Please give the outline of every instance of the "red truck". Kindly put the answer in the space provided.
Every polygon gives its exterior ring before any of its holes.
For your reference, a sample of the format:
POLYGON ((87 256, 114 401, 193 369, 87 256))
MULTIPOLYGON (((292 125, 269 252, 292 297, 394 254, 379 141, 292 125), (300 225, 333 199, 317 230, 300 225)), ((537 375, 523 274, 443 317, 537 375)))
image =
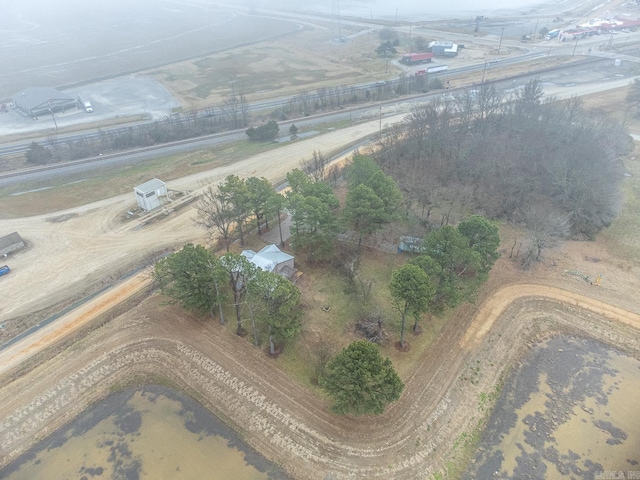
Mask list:
POLYGON ((403 55, 400 61, 408 65, 424 63, 429 63, 433 57, 433 53, 410 53, 403 55))

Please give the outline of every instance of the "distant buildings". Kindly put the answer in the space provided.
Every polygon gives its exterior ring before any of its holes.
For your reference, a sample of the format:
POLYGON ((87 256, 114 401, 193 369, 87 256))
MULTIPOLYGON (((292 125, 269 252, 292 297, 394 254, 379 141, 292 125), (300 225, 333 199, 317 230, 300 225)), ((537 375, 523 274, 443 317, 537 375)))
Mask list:
POLYGON ((34 117, 55 112, 61 112, 73 108, 77 108, 77 103, 76 99, 56 89, 47 87, 30 87, 12 96, 12 102, 16 109, 24 115, 34 117))
POLYGON ((449 57, 455 57, 458 53, 458 45, 452 42, 448 41, 433 41, 428 44, 428 47, 434 56, 449 57))

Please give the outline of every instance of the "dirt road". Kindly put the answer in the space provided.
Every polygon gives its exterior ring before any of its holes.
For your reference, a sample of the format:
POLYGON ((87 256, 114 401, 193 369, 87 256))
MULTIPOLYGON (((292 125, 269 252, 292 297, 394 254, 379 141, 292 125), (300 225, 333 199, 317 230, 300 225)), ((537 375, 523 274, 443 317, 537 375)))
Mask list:
MULTIPOLYGON (((31 245, 29 249, 12 257, 11 262, 12 274, 4 278, 0 287, 5 293, 0 304, 0 323, 43 309, 80 295, 92 287, 108 285, 114 281, 114 272, 122 274, 144 261, 150 254, 189 242, 204 242, 204 231, 196 227, 193 221, 195 210, 190 207, 170 215, 162 221, 141 227, 136 220, 125 221, 126 212, 136 206, 133 190, 131 194, 119 196, 53 214, 0 221, 0 232, 17 231, 31 245)), ((338 145, 349 145, 379 130, 381 122, 377 119, 372 121, 293 143, 278 149, 276 153, 266 152, 238 162, 171 182, 169 187, 176 190, 200 191, 210 185, 215 186, 231 173, 244 177, 252 176, 265 177, 274 182, 282 181, 288 171, 299 166, 300 161, 314 151, 330 152, 338 145)), ((383 119, 382 126, 401 121, 404 115, 391 115, 383 119)), ((0 330, 0 342, 8 340, 0 330)))

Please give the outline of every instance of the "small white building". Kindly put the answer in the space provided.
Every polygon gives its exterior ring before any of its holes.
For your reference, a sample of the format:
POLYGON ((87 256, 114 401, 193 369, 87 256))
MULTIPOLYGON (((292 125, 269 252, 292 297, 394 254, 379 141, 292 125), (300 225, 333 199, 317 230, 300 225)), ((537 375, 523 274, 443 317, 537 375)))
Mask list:
POLYGON ((287 278, 295 274, 294 263, 294 257, 282 251, 276 245, 272 244, 266 246, 259 251, 247 250, 242 251, 241 255, 245 257, 252 263, 263 270, 279 274, 287 278))
POLYGON ((134 187, 137 203, 143 210, 150 211, 162 205, 162 197, 166 198, 167 192, 166 184, 158 179, 155 178, 135 187, 134 187))

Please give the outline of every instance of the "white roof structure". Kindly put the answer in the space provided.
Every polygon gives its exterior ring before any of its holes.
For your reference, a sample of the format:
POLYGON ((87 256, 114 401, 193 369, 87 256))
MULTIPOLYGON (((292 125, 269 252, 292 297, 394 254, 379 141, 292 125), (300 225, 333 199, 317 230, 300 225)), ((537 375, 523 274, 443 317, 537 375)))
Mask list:
POLYGON ((133 188, 142 192, 149 192, 157 190, 165 186, 165 182, 162 181, 156 178, 154 178, 133 188))
POLYGON ((294 259, 294 257, 282 251, 275 245, 272 244, 264 247, 258 252, 251 250, 245 250, 240 254, 247 258, 252 263, 263 270, 273 272, 278 265, 282 264, 294 259))

